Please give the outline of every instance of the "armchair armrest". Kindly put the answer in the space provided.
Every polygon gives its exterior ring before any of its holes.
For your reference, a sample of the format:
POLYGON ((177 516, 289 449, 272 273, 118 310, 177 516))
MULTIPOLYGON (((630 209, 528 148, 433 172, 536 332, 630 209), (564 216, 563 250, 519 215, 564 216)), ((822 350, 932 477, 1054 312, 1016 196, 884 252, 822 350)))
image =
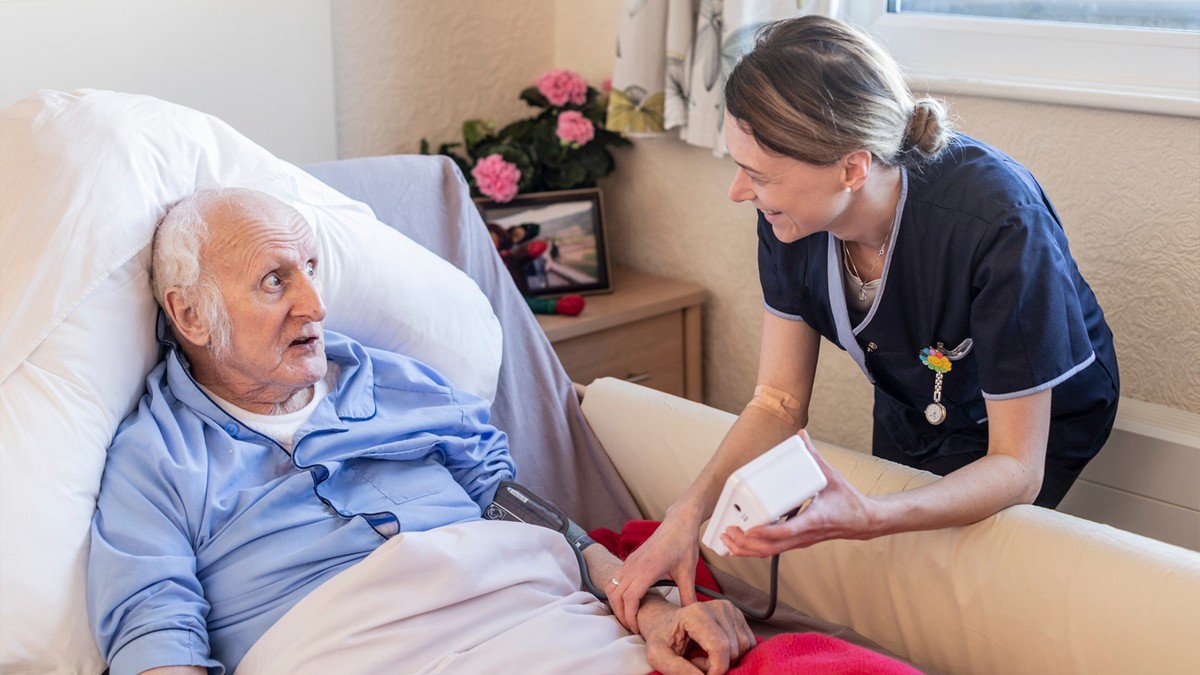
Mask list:
MULTIPOLYGON (((968 527, 898 534, 869 541, 833 541, 785 553, 780 560, 780 600, 817 618, 843 624, 912 662, 950 672, 993 673, 1089 672, 1200 672, 1200 644, 1194 633, 1200 622, 1200 554, 1043 508, 1020 505, 968 527)), ((723 411, 607 377, 589 384, 582 411, 646 517, 656 520, 696 476, 736 417, 723 411)), ((937 480, 934 475, 817 441, 822 456, 866 495, 894 492, 937 480)), ((770 571, 765 560, 715 557, 704 551, 708 563, 766 590, 770 571)))

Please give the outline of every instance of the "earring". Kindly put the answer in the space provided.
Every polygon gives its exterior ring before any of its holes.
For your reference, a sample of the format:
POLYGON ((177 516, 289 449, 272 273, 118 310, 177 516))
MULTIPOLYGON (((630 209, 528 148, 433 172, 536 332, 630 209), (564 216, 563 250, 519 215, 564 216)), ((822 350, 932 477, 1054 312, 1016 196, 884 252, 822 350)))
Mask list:
POLYGON ((848 193, 852 192, 852 187, 850 186, 845 186, 844 188, 844 192, 848 193))

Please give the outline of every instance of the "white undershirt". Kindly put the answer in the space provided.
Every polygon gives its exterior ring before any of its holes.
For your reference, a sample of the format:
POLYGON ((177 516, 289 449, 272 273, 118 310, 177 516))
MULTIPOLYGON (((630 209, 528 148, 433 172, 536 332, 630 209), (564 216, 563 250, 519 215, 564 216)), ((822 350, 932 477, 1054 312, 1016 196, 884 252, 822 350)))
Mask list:
POLYGON ((309 420, 320 402, 328 393, 340 370, 335 363, 330 362, 326 375, 312 386, 313 391, 311 400, 301 409, 291 413, 273 415, 256 413, 240 407, 220 397, 204 386, 197 384, 219 407, 251 429, 275 440, 290 454, 294 445, 294 437, 299 428, 309 420))

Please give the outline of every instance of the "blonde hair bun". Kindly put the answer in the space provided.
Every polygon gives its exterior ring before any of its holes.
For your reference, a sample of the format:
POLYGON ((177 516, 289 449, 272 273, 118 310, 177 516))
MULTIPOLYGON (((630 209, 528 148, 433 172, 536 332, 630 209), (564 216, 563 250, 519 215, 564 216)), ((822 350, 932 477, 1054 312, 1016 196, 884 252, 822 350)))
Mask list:
POLYGON ((936 156, 948 145, 950 137, 950 127, 945 106, 939 101, 930 97, 924 97, 915 101, 913 111, 905 136, 905 145, 923 157, 928 158, 936 156))

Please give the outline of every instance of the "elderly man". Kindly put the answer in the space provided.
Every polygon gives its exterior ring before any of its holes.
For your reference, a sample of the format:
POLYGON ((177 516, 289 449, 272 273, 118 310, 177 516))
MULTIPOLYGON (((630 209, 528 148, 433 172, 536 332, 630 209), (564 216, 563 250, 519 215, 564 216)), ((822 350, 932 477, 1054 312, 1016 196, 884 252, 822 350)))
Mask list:
MULTIPOLYGON (((505 539, 525 537, 541 548, 568 548, 541 528, 479 520, 500 482, 515 475, 504 434, 488 424, 488 406, 413 359, 363 347, 347 337, 324 330, 316 248, 311 229, 297 211, 262 193, 239 188, 196 193, 169 210, 155 237, 152 282, 164 319, 158 330, 167 355, 149 377, 139 408, 122 423, 110 449, 93 526, 87 599, 93 630, 114 674, 148 672, 233 672, 265 633, 284 644, 306 642, 280 619, 326 582, 336 602, 356 603, 343 581, 372 565, 388 565, 408 539, 453 528, 464 553, 483 528, 505 528, 505 539)), ((603 651, 600 671, 616 672, 649 664, 666 672, 699 672, 677 655, 691 637, 710 653, 709 672, 721 672, 755 640, 742 617, 726 603, 706 603, 681 609, 653 596, 639 617, 645 644, 623 633, 606 610, 559 609, 554 622, 581 621, 579 631, 602 621, 623 648, 603 651)), ((584 550, 598 587, 620 564, 597 545, 584 550)), ((390 576, 376 591, 402 604, 417 588, 406 588, 407 576, 390 576)), ((448 649, 464 650, 459 629, 448 628, 448 649)), ((413 672, 438 665, 406 662, 388 670, 413 672)), ((524 672, 537 671, 540 660, 524 655, 524 672)), ((272 672, 269 654, 254 669, 272 672)), ((512 613, 535 612, 537 607, 511 607, 512 613)))

